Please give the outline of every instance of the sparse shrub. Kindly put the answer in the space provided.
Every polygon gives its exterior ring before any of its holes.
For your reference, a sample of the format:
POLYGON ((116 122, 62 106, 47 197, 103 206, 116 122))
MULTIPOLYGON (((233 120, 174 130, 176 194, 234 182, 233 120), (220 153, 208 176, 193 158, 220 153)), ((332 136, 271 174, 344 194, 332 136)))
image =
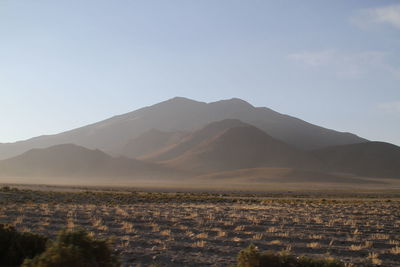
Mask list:
POLYGON ((36 234, 25 232, 18 232, 14 227, 7 225, 0 224, 0 266, 18 266, 27 258, 32 258, 37 255, 41 253, 45 250, 46 246, 47 238, 43 236, 36 234))
POLYGON ((257 248, 256 248, 253 244, 248 247, 247 248, 240 251, 237 258, 238 266, 239 267, 247 267, 260 266, 260 261, 261 255, 257 248))
POLYGON ((72 266, 79 267, 111 267, 120 265, 118 259, 112 252, 107 241, 105 240, 97 240, 90 237, 88 233, 82 230, 72 232, 63 230, 58 236, 55 242, 52 243, 42 254, 35 257, 36 258, 25 260, 22 266, 27 267, 68 267, 72 266))
POLYGON ((255 245, 250 245, 249 247, 239 252, 237 259, 238 267, 344 267, 345 265, 341 262, 337 260, 333 259, 315 259, 307 257, 296 257, 291 255, 287 252, 276 253, 270 252, 266 252, 260 253, 255 245))
POLYGON ((6 192, 11 190, 12 189, 8 186, 3 186, 1 189, 1 191, 5 191, 6 192))

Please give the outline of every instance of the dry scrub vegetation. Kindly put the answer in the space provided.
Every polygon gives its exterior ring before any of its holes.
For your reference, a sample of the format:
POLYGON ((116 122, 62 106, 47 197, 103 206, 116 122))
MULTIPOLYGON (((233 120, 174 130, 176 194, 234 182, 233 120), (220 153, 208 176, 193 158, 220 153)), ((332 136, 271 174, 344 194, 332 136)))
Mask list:
POLYGON ((293 254, 322 257, 332 256, 348 263, 366 263, 385 266, 400 266, 400 200, 395 198, 390 199, 334 198, 325 199, 315 198, 273 198, 193 193, 98 192, 58 192, 19 190, 4 188, 0 191, 0 223, 11 224, 19 230, 43 234, 53 239, 61 229, 85 229, 90 235, 102 238, 112 238, 119 253, 124 266, 135 266, 140 263, 146 265, 151 263, 163 265, 190 266, 203 266, 208 265, 225 266, 235 264, 237 252, 251 244, 257 246, 260 250, 289 251, 293 254))

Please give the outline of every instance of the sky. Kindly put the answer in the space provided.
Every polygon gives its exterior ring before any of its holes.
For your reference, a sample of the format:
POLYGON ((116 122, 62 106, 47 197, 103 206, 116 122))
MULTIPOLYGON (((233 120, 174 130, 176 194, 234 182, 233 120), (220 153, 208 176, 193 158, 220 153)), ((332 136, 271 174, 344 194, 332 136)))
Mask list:
POLYGON ((368 139, 400 144, 400 1, 342 0, 331 1, 309 0, 299 1, 279 0, 168 0, 84 0, 0 0, 0 142, 12 142, 40 135, 57 133, 89 124, 178 96, 209 102, 236 97, 246 100, 255 106, 265 106, 327 128, 353 133, 368 139))

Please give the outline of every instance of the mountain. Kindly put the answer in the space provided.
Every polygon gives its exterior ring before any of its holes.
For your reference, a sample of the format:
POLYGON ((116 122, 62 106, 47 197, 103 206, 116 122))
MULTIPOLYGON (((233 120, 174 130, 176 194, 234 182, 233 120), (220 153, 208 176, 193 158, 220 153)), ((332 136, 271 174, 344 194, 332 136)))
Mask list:
POLYGON ((121 155, 131 158, 135 158, 147 155, 160 150, 166 147, 168 147, 177 143, 185 137, 188 134, 184 132, 165 132, 154 129, 152 129, 139 136, 128 141, 128 143, 123 147, 121 151, 121 155))
POLYGON ((211 137, 174 158, 163 162, 168 166, 180 169, 197 171, 202 172, 211 172, 249 168, 266 167, 285 167, 307 169, 321 169, 322 166, 318 160, 306 152, 286 144, 270 136, 263 131, 253 126, 247 125, 229 128, 211 137))
POLYGON ((388 143, 380 142, 367 142, 363 143, 330 147, 313 151, 313 154, 324 162, 328 166, 331 171, 356 174, 364 176, 375 177, 400 178, 400 147, 388 143))
POLYGON ((71 144, 63 144, 43 149, 33 149, 16 157, 0 161, 0 176, 17 177, 100 177, 104 176, 111 177, 138 177, 142 178, 149 177, 169 177, 179 173, 155 164, 142 162, 140 161, 121 157, 117 158, 112 157, 99 150, 92 150, 71 144))
POLYGON ((93 149, 97 148, 113 155, 119 155, 129 141, 152 129, 166 132, 193 131, 212 122, 227 119, 237 119, 261 129, 273 137, 300 148, 307 149, 315 149, 330 146, 364 142, 366 140, 353 134, 339 132, 314 125, 293 117, 279 113, 265 107, 255 107, 244 101, 237 98, 209 103, 200 102, 184 98, 178 97, 128 113, 110 118, 93 124, 58 134, 36 137, 28 140, 12 143, 0 144, 0 160, 18 155, 33 148, 43 148, 60 144, 71 143, 93 149))

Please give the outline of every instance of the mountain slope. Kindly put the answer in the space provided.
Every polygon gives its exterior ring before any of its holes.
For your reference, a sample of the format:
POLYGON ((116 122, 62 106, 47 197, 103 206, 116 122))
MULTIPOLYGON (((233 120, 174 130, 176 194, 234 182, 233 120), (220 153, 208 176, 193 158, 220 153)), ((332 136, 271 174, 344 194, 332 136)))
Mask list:
POLYGON ((349 173, 372 177, 377 177, 400 178, 400 147, 388 143, 380 142, 366 142, 364 143, 330 147, 314 151, 313 154, 324 162, 332 171, 349 173))
POLYGON ((209 139, 212 138, 228 129, 241 126, 250 126, 244 123, 239 120, 233 119, 227 119, 221 121, 213 122, 194 132, 188 135, 184 138, 175 144, 164 148, 149 155, 142 157, 142 159, 153 161, 163 161, 172 159, 177 157, 183 154, 199 145, 209 139))
POLYGON ((192 131, 212 122, 227 119, 237 119, 257 127, 274 137, 297 147, 307 149, 314 149, 326 146, 356 143, 366 140, 349 133, 343 133, 316 126, 296 118, 282 114, 266 108, 257 108, 242 100, 238 99, 225 100, 209 103, 200 102, 178 97, 147 107, 73 130, 54 135, 42 136, 14 143, 0 144, 0 159, 12 157, 34 148, 42 148, 65 143, 71 143, 89 148, 96 148, 115 155, 119 154, 128 141, 152 129, 169 132, 184 131, 192 131))
POLYGON ((139 136, 128 141, 128 143, 123 147, 121 151, 121 155, 131 158, 135 158, 153 153, 171 145, 178 143, 181 140, 187 135, 187 133, 181 132, 164 132, 154 129, 152 129, 139 136))
POLYGON ((168 166, 188 170, 194 170, 202 172, 210 172, 261 167, 285 167, 311 169, 318 169, 322 168, 318 160, 309 155, 308 153, 290 146, 268 135, 252 125, 230 128, 208 139, 177 157, 163 162, 168 166))
POLYGON ((99 150, 91 150, 71 144, 64 144, 42 149, 34 149, 16 157, 0 161, 0 176, 21 176, 36 177, 40 176, 51 177, 92 177, 105 176, 114 177, 118 176, 139 177, 155 176, 166 177, 174 175, 173 171, 158 165, 125 158, 114 158, 99 150))

